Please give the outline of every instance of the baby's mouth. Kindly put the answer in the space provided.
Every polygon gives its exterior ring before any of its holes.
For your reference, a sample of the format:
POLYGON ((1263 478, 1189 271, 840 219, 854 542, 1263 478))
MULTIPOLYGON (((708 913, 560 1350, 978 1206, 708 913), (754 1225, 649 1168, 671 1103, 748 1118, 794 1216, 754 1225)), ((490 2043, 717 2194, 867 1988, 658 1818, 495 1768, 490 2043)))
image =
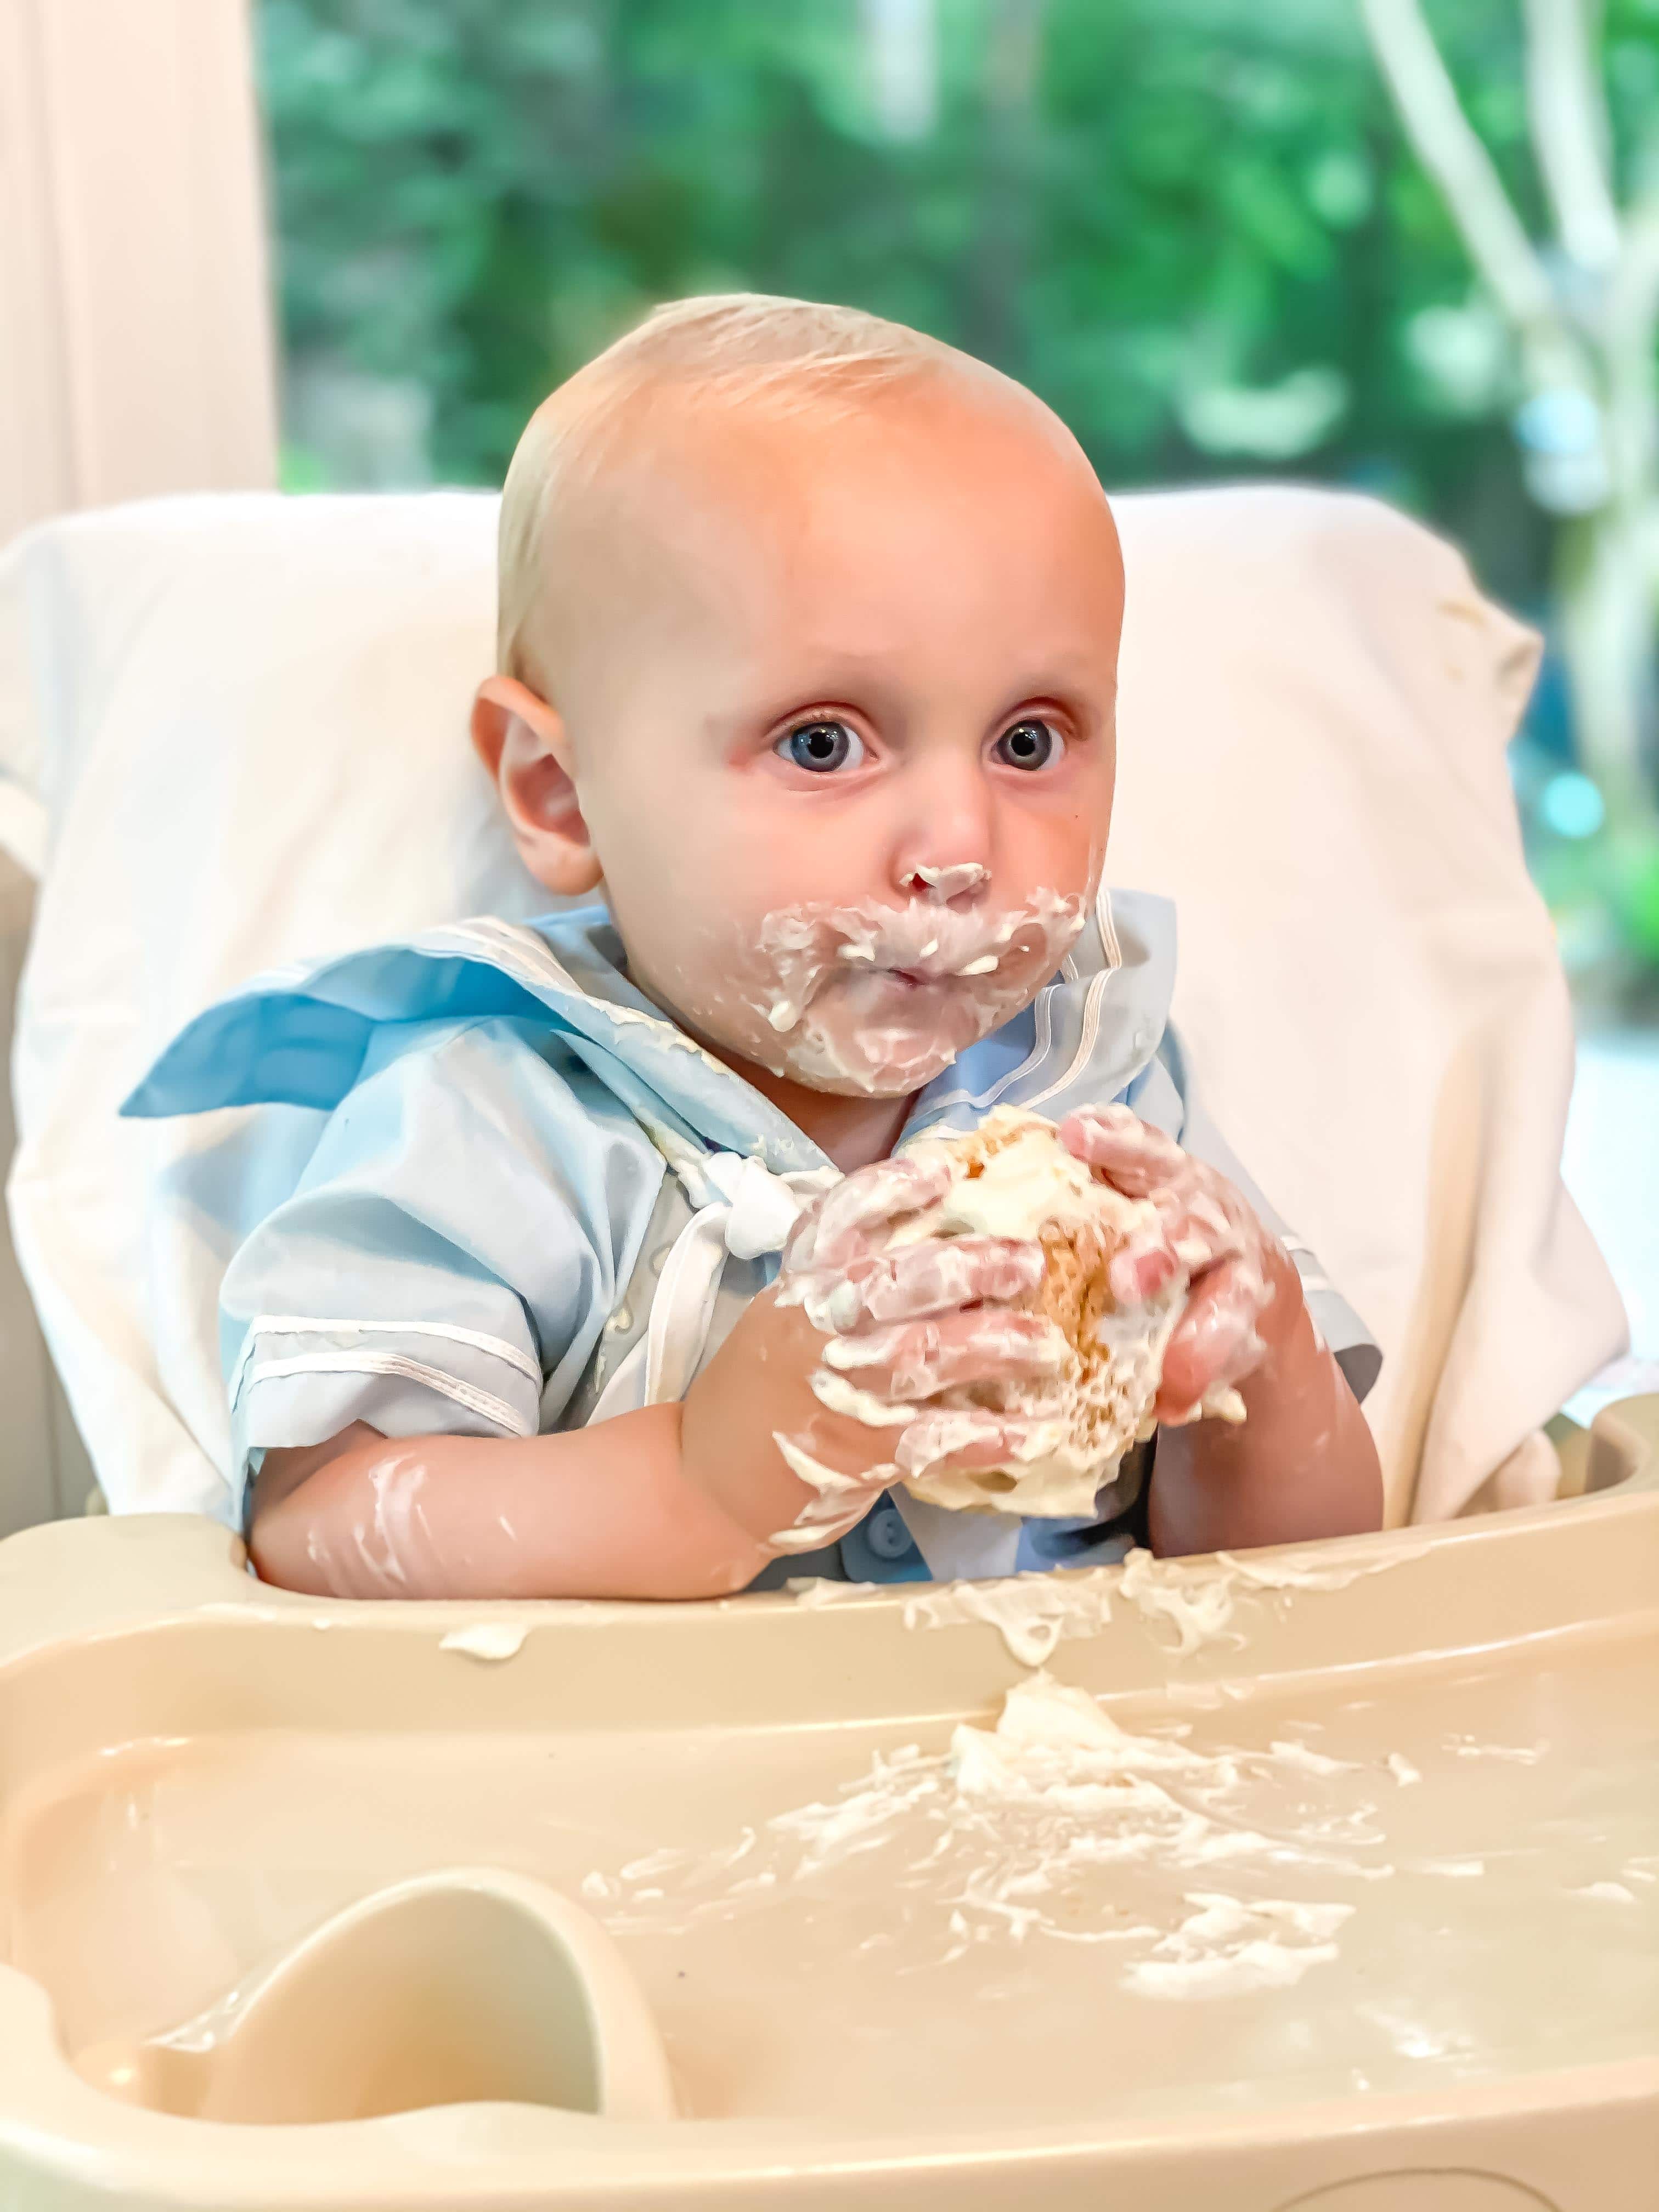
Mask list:
POLYGON ((1038 890, 1019 907, 994 911, 933 905, 803 906, 763 916, 755 948, 755 996, 747 1001, 781 1041, 759 1053, 760 1062, 820 1088, 889 1097, 921 1087, 963 1050, 1028 1001, 1084 926, 1084 896, 1038 890))
POLYGON ((901 964, 872 957, 860 948, 842 948, 838 958, 845 964, 843 971, 854 977, 863 975, 915 989, 938 988, 991 974, 1000 967, 1008 950, 999 952, 975 949, 977 957, 963 961, 933 957, 933 948, 927 948, 921 960, 901 964))
POLYGON ((1046 963, 1051 970, 1083 924, 1082 898, 1039 890, 1028 905, 1001 911, 963 911, 937 906, 785 908, 763 918, 757 950, 764 963, 756 1009, 779 1036, 817 1024, 872 1023, 884 1036, 893 1025, 938 1025, 940 1043, 948 1052, 962 1049, 964 1021, 980 1035, 1022 994, 1046 963))
MULTIPOLYGON (((886 984, 905 995, 925 992, 938 994, 960 987, 963 981, 962 969, 941 965, 896 967, 883 963, 870 967, 856 967, 848 971, 854 981, 861 976, 878 985, 886 984)), ((986 973, 990 963, 986 967, 975 969, 975 973, 986 973)))

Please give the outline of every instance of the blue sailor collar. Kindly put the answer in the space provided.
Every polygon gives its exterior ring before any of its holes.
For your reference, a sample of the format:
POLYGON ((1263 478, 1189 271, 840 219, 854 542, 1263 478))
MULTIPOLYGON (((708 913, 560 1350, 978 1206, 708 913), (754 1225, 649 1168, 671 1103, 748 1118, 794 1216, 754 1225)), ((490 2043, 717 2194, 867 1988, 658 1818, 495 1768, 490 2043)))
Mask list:
MULTIPOLYGON (((744 1154, 779 1175, 827 1166, 825 1156, 781 1111, 671 1022, 621 972, 622 948, 606 910, 592 908, 517 924, 486 916, 441 927, 402 941, 267 972, 195 1018, 167 1047, 120 1109, 126 1117, 155 1118, 232 1106, 281 1103, 331 1111, 357 1082, 376 1033, 391 1026, 495 1018, 536 1021, 557 1036, 659 1141, 744 1154)), ((1164 1029, 1174 976, 1175 913, 1167 902, 1147 894, 1101 892, 1094 915, 1057 975, 1024 1012, 964 1053, 920 1094, 903 1133, 971 1126, 994 1103, 1024 1106, 1058 1118, 1073 1106, 1119 1096, 1153 1057, 1164 1029)))

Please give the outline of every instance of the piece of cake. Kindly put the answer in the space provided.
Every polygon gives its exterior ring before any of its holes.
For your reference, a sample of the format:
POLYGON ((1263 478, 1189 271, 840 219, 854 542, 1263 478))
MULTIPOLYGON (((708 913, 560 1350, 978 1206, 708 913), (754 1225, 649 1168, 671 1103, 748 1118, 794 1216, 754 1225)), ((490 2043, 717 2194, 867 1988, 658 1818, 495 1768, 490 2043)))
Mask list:
MULTIPOLYGON (((1052 1378, 954 1387, 928 1402, 949 1409, 981 1408, 1036 1421, 1032 1455, 994 1471, 933 1471, 907 1478, 907 1487, 917 1498, 956 1510, 1003 1510, 1037 1517, 1082 1517, 1095 1512, 1097 1496, 1133 1444, 1152 1436, 1164 1349, 1185 1305, 1188 1281, 1183 1271, 1152 1300, 1121 1307, 1109 1286, 1108 1264, 1119 1244, 1156 1216, 1150 1201, 1131 1199, 1098 1180, 1060 1144, 1054 1124, 1030 1112, 999 1107, 971 1133, 919 1139, 906 1150, 909 1156, 946 1158, 955 1179, 939 1201, 896 1223, 888 1248, 929 1237, 973 1234, 1040 1241, 1047 1258, 1043 1279, 1030 1305, 1055 1323, 1071 1350, 1065 1369, 1052 1378)), ((1203 1410, 1237 1420, 1244 1411, 1236 1392, 1212 1393, 1203 1410)))

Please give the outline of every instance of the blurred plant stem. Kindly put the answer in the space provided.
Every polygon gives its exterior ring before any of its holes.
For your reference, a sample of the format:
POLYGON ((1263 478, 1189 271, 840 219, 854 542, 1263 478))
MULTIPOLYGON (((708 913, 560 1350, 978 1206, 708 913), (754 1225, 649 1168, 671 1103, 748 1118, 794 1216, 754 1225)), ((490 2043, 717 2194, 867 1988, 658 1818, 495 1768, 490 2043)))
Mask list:
POLYGON ((1029 374, 1020 307, 1029 280, 1031 255, 1032 203, 1037 130, 1036 93, 1042 30, 1043 0, 990 0, 984 33, 982 80, 983 139, 980 166, 976 231, 969 263, 964 325, 969 349, 1016 375, 1029 374))
POLYGON ((1541 507, 1559 516, 1555 580, 1577 743, 1583 766, 1601 790, 1615 843, 1633 866, 1659 842, 1659 811, 1648 763, 1655 717, 1655 593, 1659 579, 1659 145, 1638 148, 1629 201, 1622 208, 1613 194, 1612 142, 1595 37, 1601 11, 1593 0, 1524 0, 1528 135, 1555 235, 1545 246, 1532 240, 1462 103, 1418 0, 1359 0, 1370 39, 1409 141, 1438 189, 1476 270, 1516 337, 1526 397, 1516 416, 1529 489, 1541 507))

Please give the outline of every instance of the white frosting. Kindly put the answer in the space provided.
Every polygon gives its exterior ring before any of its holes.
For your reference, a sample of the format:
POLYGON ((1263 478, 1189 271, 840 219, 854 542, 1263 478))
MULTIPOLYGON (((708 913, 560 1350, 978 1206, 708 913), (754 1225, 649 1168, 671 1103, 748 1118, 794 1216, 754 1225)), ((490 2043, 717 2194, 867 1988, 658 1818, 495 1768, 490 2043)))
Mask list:
POLYGON ((763 916, 751 943, 733 950, 732 983, 757 1031, 744 1045, 773 1070, 821 1089, 872 1096, 897 1096, 922 1086, 963 1051, 1018 1012, 1055 970, 1087 919, 1085 897, 1039 889, 1023 907, 1000 911, 981 902, 965 911, 944 902, 980 885, 982 871, 969 882, 964 865, 935 870, 926 896, 898 907, 871 901, 847 907, 805 904, 763 916))
POLYGON ((1176 1649, 1182 1656, 1225 1636, 1231 1628, 1234 1608, 1234 1578, 1227 1570, 1177 1559, 1161 1559, 1142 1548, 1130 1551, 1121 1571, 1120 1594, 1148 1620, 1165 1622, 1176 1632, 1176 1649))
POLYGON ((1270 1556, 1218 1553, 1211 1559, 1159 1559, 1140 1548, 1128 1553, 1121 1572, 1120 1594, 1149 1621, 1174 1627, 1177 1656, 1186 1656, 1208 1644, 1224 1639, 1242 1641, 1235 1626, 1236 1602, 1242 1589, 1286 1595, 1304 1591, 1339 1591, 1365 1577, 1388 1571, 1422 1556, 1421 1547, 1356 1564, 1325 1548, 1270 1556))
POLYGON ((1453 1737, 1449 1744, 1457 1757, 1467 1759, 1485 1759, 1519 1765, 1534 1765, 1544 1757, 1547 1747, 1542 1744, 1525 1747, 1482 1742, 1469 1737, 1453 1737))
POLYGON ((1244 1555, 1223 1551, 1214 1555, 1218 1565, 1243 1586, 1273 1592, 1307 1591, 1333 1592, 1344 1590, 1358 1581, 1418 1560, 1425 1555, 1426 1546, 1398 1549, 1382 1558, 1358 1563, 1330 1548, 1297 1550, 1269 1556, 1261 1553, 1244 1555))
POLYGON ((812 1492, 791 1528, 774 1534, 767 1540, 771 1548, 781 1553, 813 1550, 837 1539, 860 1519, 882 1483, 884 1474, 896 1479, 897 1469, 876 1468, 860 1476, 847 1474, 823 1464, 799 1442, 774 1431, 772 1439, 788 1469, 812 1492))
MULTIPOLYGON (((896 1231, 889 1243, 900 1244, 933 1236, 967 1233, 1030 1240, 1049 1224, 1068 1231, 1099 1223, 1121 1236, 1156 1216, 1151 1202, 1131 1200, 1092 1176, 1088 1168, 1056 1141, 1053 1125, 1034 1116, 998 1109, 987 1122, 1024 1121, 1030 1124, 1020 1135, 987 1157, 978 1175, 957 1180, 933 1206, 913 1216, 896 1231)), ((948 1141, 923 1137, 906 1149, 909 1158, 951 1157, 948 1141)))
POLYGON ((401 1595, 431 1571, 436 1556, 422 1500, 428 1474, 417 1444, 387 1441, 385 1455, 368 1468, 369 1516, 337 1532, 334 1540, 314 1523, 306 1533, 307 1559, 320 1572, 331 1595, 355 1597, 401 1595))
MULTIPOLYGON (((921 1409, 915 1404, 881 1399, 852 1383, 845 1375, 821 1366, 809 1376, 809 1384, 814 1395, 828 1410, 850 1417, 872 1428, 908 1426, 921 1409)), ((826 1355, 836 1347, 834 1340, 825 1348, 826 1355)))
POLYGON ((729 1073, 724 1063, 675 1022, 662 1014, 632 1006, 615 1000, 589 996, 586 999, 588 1006, 618 1025, 643 1024, 655 1032, 655 1041, 668 1048, 681 1050, 702 1060, 707 1066, 724 1075, 729 1073))
POLYGON ((973 1621, 993 1626, 1016 1662, 1035 1668, 1043 1667, 1062 1638, 1083 1638, 1094 1635, 1110 1618, 1109 1587, 1097 1574, 1061 1580, 1049 1574, 1032 1573, 1006 1579, 948 1583, 905 1598, 903 1619, 906 1628, 936 1628, 973 1621))
MULTIPOLYGON (((892 1356, 892 1330, 880 1330, 862 1337, 831 1336, 822 1349, 821 1357, 827 1367, 843 1372, 855 1371, 860 1369, 890 1364, 892 1356)), ((786 1290, 779 1297, 779 1304, 795 1303, 786 1290)))
POLYGON ((1354 1771, 1355 1763, 1334 1758, 1317 1752, 1298 1741, 1274 1739, 1270 1744, 1270 1753, 1284 1765, 1305 1773, 1322 1777, 1354 1771))
POLYGON ((1248 1904, 1224 1893, 1190 1893, 1187 1901, 1199 1908, 1154 1947, 1152 1956, 1129 1966, 1123 1979, 1141 1995, 1165 1998, 1231 1996, 1252 1990, 1290 1986, 1316 1965, 1330 1961, 1339 1954, 1331 1939, 1354 1910, 1351 1905, 1262 1899, 1248 1904), (1294 1944, 1285 1942, 1281 1929, 1304 1939, 1294 1944))
POLYGON ((485 1621, 449 1632, 440 1639, 440 1650, 454 1650, 483 1661, 500 1662, 516 1656, 529 1633, 526 1626, 518 1624, 485 1621))
POLYGON ((1199 1402, 1198 1413, 1200 1418, 1218 1419, 1230 1425, 1241 1425, 1247 1419, 1247 1408, 1241 1391, 1231 1386, 1215 1386, 1205 1392, 1199 1402))
POLYGON ((915 1743, 876 1757, 833 1797, 783 1811, 727 1845, 653 1854, 614 1876, 590 1875, 582 1893, 605 1904, 612 1931, 672 1931, 755 1908, 781 1887, 822 1881, 854 1862, 859 1887, 930 1901, 902 1908, 936 1914, 942 1966, 985 1941, 1055 1941, 1123 1948, 1122 1985, 1146 1997, 1196 1996, 1285 1985, 1334 1955, 1337 1934, 1357 1908, 1346 1900, 1186 1891, 1179 1876, 1226 1863, 1240 1883, 1270 1877, 1277 1888, 1291 1869, 1375 1881, 1393 1870, 1332 1852, 1330 1815, 1295 1822, 1310 1784, 1301 1763, 1269 1752, 1196 1747, 1182 1731, 1141 1735, 1125 1729, 1086 1693, 1037 1673, 1008 1693, 994 1728, 959 1724, 945 1755, 925 1755, 915 1743), (1291 1784, 1265 1833, 1238 1814, 1239 1796, 1283 1773, 1291 1784), (868 1870, 874 1853, 891 1855, 878 1873, 868 1870), (1172 1920, 1165 1898, 1171 1886, 1179 1900, 1172 1920), (1139 1910, 1121 1901, 1133 1886, 1139 1910), (725 1878, 741 1857, 741 1880, 725 1878))
POLYGON ((927 886, 939 902, 943 902, 978 890, 988 884, 991 879, 989 870, 980 863, 965 862, 942 866, 921 865, 912 872, 915 877, 927 886))
MULTIPOLYGON (((944 1410, 926 1415, 926 1447, 908 1455, 901 1449, 900 1462, 908 1474, 986 1440, 988 1428, 995 1428, 997 1417, 984 1409, 969 1407, 944 1410)), ((1009 1446, 1008 1455, 1010 1471, 1062 1462, 1072 1469, 1078 1464, 1075 1454, 1067 1454, 1067 1426, 1055 1417, 1047 1421, 1036 1421, 1009 1446)), ((981 1479, 976 1470, 942 1471, 929 1474, 926 1483, 911 1482, 913 1491, 943 1504, 952 1501, 946 1493, 963 1485, 977 1486, 981 1479)), ((972 1502, 984 1504, 983 1489, 975 1486, 971 1491, 972 1502)))
POLYGON ((852 1600, 867 1597, 880 1591, 884 1586, 877 1583, 839 1582, 816 1577, 801 1577, 790 1579, 784 1585, 786 1592, 800 1606, 809 1609, 817 1609, 852 1600))
POLYGON ((355 1525, 353 1534, 361 1559, 382 1587, 405 1588, 409 1580, 407 1564, 423 1530, 423 1516, 419 1515, 418 1497, 425 1483, 425 1468, 402 1455, 374 1465, 368 1473, 374 1507, 370 1526, 355 1525))

